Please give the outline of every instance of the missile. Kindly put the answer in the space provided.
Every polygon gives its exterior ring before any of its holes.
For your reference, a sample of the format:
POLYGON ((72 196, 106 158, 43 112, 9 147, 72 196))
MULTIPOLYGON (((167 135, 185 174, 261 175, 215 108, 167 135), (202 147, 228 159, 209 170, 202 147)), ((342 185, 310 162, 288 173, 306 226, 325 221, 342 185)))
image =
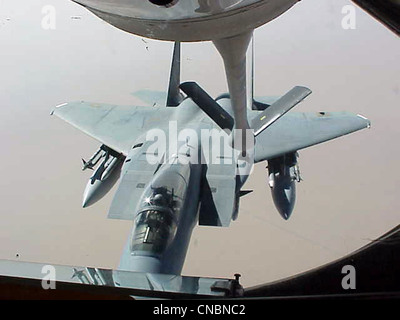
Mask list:
POLYGON ((106 158, 100 166, 96 170, 89 180, 84 191, 82 205, 83 209, 95 203, 105 196, 115 184, 120 177, 121 169, 123 162, 123 157, 106 156, 106 158))
POLYGON ((96 166, 96 165, 102 157, 104 157, 106 152, 103 150, 103 146, 96 151, 88 161, 86 161, 82 158, 83 165, 82 170, 83 171, 85 171, 87 169, 93 170, 93 167, 96 166))

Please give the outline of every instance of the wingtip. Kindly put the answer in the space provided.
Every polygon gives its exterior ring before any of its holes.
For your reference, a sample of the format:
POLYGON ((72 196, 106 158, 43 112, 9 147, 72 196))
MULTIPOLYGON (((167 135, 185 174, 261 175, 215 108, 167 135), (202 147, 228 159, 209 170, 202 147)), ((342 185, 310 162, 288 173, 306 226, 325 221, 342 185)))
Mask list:
POLYGON ((309 88, 305 86, 297 86, 295 87, 303 90, 306 91, 307 94, 311 94, 312 92, 313 91, 309 88))
POLYGON ((60 104, 54 107, 54 108, 50 113, 51 116, 54 115, 54 114, 57 109, 62 107, 68 104, 69 103, 64 103, 60 104))
POLYGON ((360 114, 357 114, 357 116, 365 120, 366 122, 366 128, 370 129, 371 127, 371 121, 367 118, 364 116, 360 114))

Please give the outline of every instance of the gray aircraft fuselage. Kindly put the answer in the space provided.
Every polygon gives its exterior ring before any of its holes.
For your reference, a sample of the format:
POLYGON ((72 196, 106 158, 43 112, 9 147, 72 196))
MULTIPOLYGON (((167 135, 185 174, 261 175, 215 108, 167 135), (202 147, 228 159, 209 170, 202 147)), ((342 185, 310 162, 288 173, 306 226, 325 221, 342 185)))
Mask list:
MULTIPOLYGON (((202 170, 200 164, 165 164, 156 175, 155 178, 168 180, 168 175, 173 174, 181 175, 186 180, 182 180, 180 187, 185 189, 183 202, 179 213, 175 212, 171 213, 174 226, 173 230, 167 230, 165 234, 159 235, 152 235, 158 233, 162 233, 162 229, 170 226, 152 224, 151 220, 143 225, 139 224, 140 215, 145 215, 140 210, 146 210, 146 208, 139 208, 139 212, 135 218, 133 231, 130 235, 122 256, 119 267, 120 270, 155 273, 180 274, 183 266, 192 231, 198 220, 199 199, 201 186, 201 178, 202 170), (133 242, 135 242, 136 247, 133 247, 133 242), (151 240, 147 239, 152 236, 151 240)), ((147 209, 152 211, 163 210, 162 206, 152 206, 147 209)), ((171 223, 163 221, 164 225, 171 223)))
MULTIPOLYGON (((204 149, 202 143, 202 130, 218 129, 215 123, 190 99, 186 99, 177 107, 173 108, 177 125, 178 141, 167 141, 170 145, 176 142, 176 149, 178 154, 171 152, 169 144, 163 157, 165 163, 161 164, 152 179, 145 188, 135 210, 133 229, 124 248, 119 267, 120 270, 154 273, 181 274, 192 232, 198 222, 201 191, 207 166, 204 162, 204 149), (175 205, 167 205, 171 202, 165 198, 171 197, 171 191, 177 200, 175 205), (193 136, 184 134, 187 129, 196 135, 197 141, 193 141, 193 136), (190 160, 186 151, 192 154, 190 160), (164 198, 153 201, 158 196, 164 198), (170 192, 169 196, 164 194, 170 192)), ((145 151, 144 147, 134 148, 126 158, 125 164, 122 168, 121 178, 128 169, 129 164, 139 160, 145 151)), ((241 175, 237 180, 236 190, 240 190, 248 176, 241 175)), ((174 134, 170 131, 168 122, 161 125, 168 136, 174 138, 174 134)), ((154 122, 154 129, 160 128, 160 123, 154 122)), ((216 151, 208 149, 209 155, 216 151)), ((208 148, 213 149, 213 145, 209 144, 208 148)), ((163 116, 157 113, 156 117, 163 116)), ((224 138, 229 139, 228 134, 224 138)))

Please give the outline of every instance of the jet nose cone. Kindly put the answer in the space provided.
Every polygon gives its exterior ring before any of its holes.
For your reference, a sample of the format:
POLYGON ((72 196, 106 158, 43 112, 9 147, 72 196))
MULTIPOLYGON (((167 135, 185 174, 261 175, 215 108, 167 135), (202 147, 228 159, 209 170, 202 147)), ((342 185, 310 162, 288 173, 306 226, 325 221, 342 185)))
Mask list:
POLYGON ((84 197, 82 203, 82 208, 86 208, 86 207, 90 206, 91 203, 90 202, 88 197, 84 197))
POLYGON ((82 208, 86 208, 87 206, 86 200, 84 199, 83 198, 82 207, 82 208))
POLYGON ((287 210, 281 210, 283 209, 279 210, 279 212, 280 214, 284 220, 288 220, 290 217, 293 211, 293 207, 291 211, 290 208, 285 209, 287 210))
POLYGON ((276 208, 277 206, 278 211, 284 220, 288 220, 292 214, 294 207, 294 195, 291 193, 289 197, 283 197, 279 199, 279 204, 276 203, 276 208))
POLYGON ((284 220, 288 220, 290 217, 293 211, 295 203, 296 195, 295 183, 291 179, 283 180, 280 179, 275 181, 275 183, 272 189, 272 194, 275 205, 279 213, 284 220))

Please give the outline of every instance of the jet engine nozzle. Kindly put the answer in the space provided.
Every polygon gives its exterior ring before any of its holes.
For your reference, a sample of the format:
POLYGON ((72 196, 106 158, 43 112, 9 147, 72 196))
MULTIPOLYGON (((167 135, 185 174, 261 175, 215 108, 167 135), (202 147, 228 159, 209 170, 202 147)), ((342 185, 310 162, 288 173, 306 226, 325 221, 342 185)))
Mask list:
POLYGON ((149 2, 158 6, 170 7, 176 4, 179 0, 149 0, 149 2))
POLYGON ((104 157, 106 152, 105 153, 104 148, 102 145, 92 156, 88 161, 87 161, 82 158, 82 164, 83 162, 82 171, 84 171, 87 169, 93 170, 93 169, 97 164, 100 160, 100 159, 104 157))

